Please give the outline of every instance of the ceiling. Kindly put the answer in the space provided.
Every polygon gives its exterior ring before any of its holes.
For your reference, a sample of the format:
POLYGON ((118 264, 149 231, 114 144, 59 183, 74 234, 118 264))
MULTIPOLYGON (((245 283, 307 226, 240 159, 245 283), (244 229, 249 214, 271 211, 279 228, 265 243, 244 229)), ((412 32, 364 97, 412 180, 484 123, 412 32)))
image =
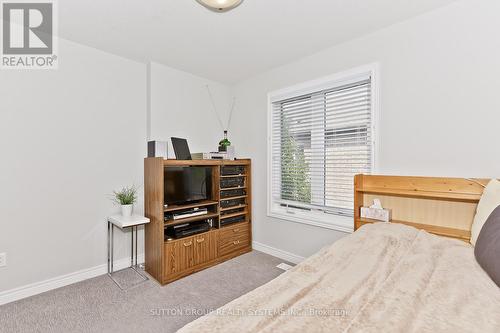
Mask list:
POLYGON ((58 2, 59 20, 59 33, 61 37, 109 52, 143 62, 153 61, 224 83, 234 83, 272 68, 298 59, 334 45, 363 35, 455 1, 452 0, 245 0, 241 6, 227 13, 211 12, 193 0, 102 0, 96 1, 67 0, 58 2))

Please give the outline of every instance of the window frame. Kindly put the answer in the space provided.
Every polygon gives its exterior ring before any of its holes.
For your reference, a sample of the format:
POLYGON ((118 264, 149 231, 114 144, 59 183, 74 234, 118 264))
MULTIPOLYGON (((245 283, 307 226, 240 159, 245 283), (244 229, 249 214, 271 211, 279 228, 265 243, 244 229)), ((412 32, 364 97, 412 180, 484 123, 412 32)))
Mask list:
POLYGON ((371 165, 372 173, 377 173, 378 169, 379 141, 380 97, 380 84, 379 63, 372 63, 367 65, 361 66, 342 72, 268 93, 267 138, 267 216, 281 220, 309 225, 348 233, 353 232, 354 223, 352 217, 313 211, 302 212, 298 210, 290 210, 277 204, 273 201, 272 190, 272 183, 273 179, 272 168, 273 157, 272 154, 272 129, 273 125, 272 121, 273 107, 274 102, 297 97, 336 87, 348 83, 357 81, 368 75, 371 76, 371 107, 372 154, 371 165))

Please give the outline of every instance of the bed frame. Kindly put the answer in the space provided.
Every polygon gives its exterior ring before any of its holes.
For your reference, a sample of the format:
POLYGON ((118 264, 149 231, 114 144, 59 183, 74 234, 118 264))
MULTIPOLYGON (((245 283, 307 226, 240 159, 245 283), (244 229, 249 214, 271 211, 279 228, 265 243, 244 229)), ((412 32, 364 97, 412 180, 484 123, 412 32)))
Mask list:
POLYGON ((471 235, 470 231, 474 215, 485 186, 490 179, 476 179, 454 178, 390 176, 366 175, 356 175, 354 182, 354 231, 366 224, 378 222, 360 217, 360 206, 370 206, 375 198, 380 199, 384 208, 392 209, 392 223, 399 223, 409 225, 437 235, 458 239, 469 242, 471 235))

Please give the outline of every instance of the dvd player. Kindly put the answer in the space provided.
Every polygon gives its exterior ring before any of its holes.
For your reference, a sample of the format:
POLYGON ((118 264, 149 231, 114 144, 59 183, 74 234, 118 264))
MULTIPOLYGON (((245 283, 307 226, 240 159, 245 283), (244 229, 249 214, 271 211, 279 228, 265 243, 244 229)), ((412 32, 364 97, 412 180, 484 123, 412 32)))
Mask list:
POLYGON ((245 189, 235 189, 233 190, 229 190, 223 191, 222 190, 220 195, 221 199, 233 197, 245 196, 247 193, 245 189))
POLYGON ((245 173, 245 168, 242 166, 224 166, 221 171, 221 174, 224 176, 237 175, 241 175, 245 173))
POLYGON ((210 230, 210 224, 206 221, 200 221, 202 222, 189 223, 172 226, 168 227, 166 231, 166 236, 174 239, 186 237, 205 232, 210 230))
POLYGON ((223 188, 230 188, 243 187, 244 185, 244 179, 242 178, 229 178, 225 179, 221 179, 220 183, 220 187, 223 188))
POLYGON ((206 208, 195 208, 189 210, 181 211, 168 214, 165 215, 165 220, 178 220, 186 218, 204 215, 208 214, 208 209, 206 208))
POLYGON ((242 222, 244 222, 246 221, 246 217, 244 216, 236 216, 238 217, 226 218, 228 219, 223 219, 220 221, 220 225, 221 227, 224 226, 231 224, 242 222))

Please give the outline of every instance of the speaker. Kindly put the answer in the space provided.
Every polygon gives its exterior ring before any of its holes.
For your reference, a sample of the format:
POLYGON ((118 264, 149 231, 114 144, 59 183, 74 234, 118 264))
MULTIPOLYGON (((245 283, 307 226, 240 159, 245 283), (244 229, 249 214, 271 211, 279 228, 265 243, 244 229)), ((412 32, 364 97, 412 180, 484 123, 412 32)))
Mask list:
POLYGON ((159 157, 168 158, 168 142, 164 141, 149 141, 148 144, 148 157, 159 157))

